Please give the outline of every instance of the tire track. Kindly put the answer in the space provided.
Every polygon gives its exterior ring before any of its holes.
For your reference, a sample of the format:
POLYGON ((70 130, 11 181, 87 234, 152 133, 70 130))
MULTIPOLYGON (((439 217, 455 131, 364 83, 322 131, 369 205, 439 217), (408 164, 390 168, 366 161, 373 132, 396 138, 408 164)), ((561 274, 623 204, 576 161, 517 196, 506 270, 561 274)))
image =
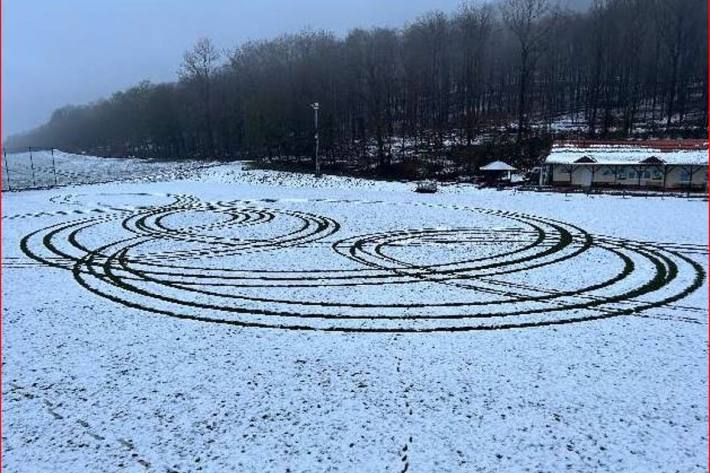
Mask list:
MULTIPOLYGON (((484 330, 537 327, 603 319, 624 315, 638 315, 651 308, 668 307, 699 288, 705 279, 704 268, 681 252, 697 253, 698 247, 686 244, 666 245, 591 235, 578 227, 556 220, 506 211, 451 206, 509 226, 401 230, 342 238, 332 243, 325 240, 341 231, 338 221, 308 212, 262 207, 273 199, 203 202, 191 196, 172 195, 172 204, 136 207, 44 227, 25 236, 19 246, 30 261, 8 260, 6 267, 21 268, 39 264, 70 271, 77 283, 94 294, 131 308, 184 319, 250 327, 357 332, 418 332, 484 330), (503 277, 520 273, 529 274, 572 262, 592 251, 619 262, 620 270, 581 287, 561 290, 508 281, 503 277), (356 265, 347 269, 301 269, 245 268, 234 265, 247 255, 276 253, 297 248, 321 248, 327 243, 335 255, 356 265), (381 302, 376 300, 324 299, 317 291, 326 287, 359 288, 373 292, 410 285, 426 287, 432 283, 459 290, 458 300, 381 302), (410 261, 388 254, 391 249, 421 248, 420 252, 436 245, 479 249, 483 254, 446 261, 410 261), (82 240, 118 226, 126 236, 97 247, 88 247, 82 240), (312 290, 299 297, 276 297, 275 290, 312 290), (155 251, 152 244, 169 242, 175 249, 155 251), (210 267, 192 263, 208 258, 222 264, 210 267)), ((377 201, 339 201, 316 198, 315 202, 368 205, 385 204, 377 201)), ((56 200, 68 203, 77 196, 56 200)))

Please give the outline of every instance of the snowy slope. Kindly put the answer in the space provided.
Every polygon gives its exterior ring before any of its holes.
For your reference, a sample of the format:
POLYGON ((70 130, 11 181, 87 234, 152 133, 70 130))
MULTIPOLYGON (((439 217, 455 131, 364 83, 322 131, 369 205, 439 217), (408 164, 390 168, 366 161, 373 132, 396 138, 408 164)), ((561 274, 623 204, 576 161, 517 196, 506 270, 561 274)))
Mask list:
POLYGON ((414 194, 410 184, 246 170, 235 163, 151 183, 118 183, 3 194, 4 465, 7 471, 354 471, 705 471, 707 467, 707 203, 673 199, 527 193, 447 187, 437 195, 414 194))

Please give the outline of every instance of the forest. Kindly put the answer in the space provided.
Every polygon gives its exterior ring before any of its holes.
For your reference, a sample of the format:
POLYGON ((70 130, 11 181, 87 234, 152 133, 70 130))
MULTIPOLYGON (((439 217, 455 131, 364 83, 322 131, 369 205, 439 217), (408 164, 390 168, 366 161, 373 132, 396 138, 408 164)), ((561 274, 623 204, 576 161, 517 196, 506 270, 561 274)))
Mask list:
POLYGON ((565 9, 548 0, 502 0, 492 4, 465 3, 454 13, 431 12, 400 28, 354 29, 342 38, 328 31, 310 31, 242 44, 230 50, 219 50, 209 38, 202 38, 186 53, 175 83, 142 83, 94 103, 60 108, 39 128, 8 138, 6 148, 48 147, 103 156, 131 156, 166 159, 255 159, 264 165, 311 166, 318 132, 320 158, 325 169, 376 174, 408 175, 466 173, 485 160, 501 157, 524 168, 533 166, 554 138, 605 139, 707 137, 707 4, 705 0, 594 0, 584 12, 565 9), (312 104, 319 103, 319 121, 316 129, 312 104))

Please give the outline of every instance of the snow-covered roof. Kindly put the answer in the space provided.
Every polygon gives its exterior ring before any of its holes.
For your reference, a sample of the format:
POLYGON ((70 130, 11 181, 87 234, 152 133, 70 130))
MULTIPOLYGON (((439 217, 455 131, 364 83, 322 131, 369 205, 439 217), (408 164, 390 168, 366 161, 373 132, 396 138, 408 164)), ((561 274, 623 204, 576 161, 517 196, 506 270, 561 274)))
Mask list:
POLYGON ((517 169, 504 162, 500 161, 495 161, 480 168, 481 171, 514 171, 517 169))
POLYGON ((708 145, 706 141, 698 140, 680 140, 676 141, 603 142, 588 141, 584 142, 567 142, 555 143, 550 154, 544 161, 548 164, 595 164, 608 165, 643 164, 708 165, 708 145))

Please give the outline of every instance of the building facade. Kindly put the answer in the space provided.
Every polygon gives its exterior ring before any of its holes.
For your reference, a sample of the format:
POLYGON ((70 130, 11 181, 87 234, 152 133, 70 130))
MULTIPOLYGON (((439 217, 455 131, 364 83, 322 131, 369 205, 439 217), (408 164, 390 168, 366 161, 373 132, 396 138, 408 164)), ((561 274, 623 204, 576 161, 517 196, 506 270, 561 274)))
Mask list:
POLYGON ((540 184, 561 187, 654 189, 658 190, 703 191, 707 189, 708 175, 708 142, 703 140, 680 140, 674 141, 649 140, 645 141, 568 141, 555 143, 542 168, 540 175, 540 184))

